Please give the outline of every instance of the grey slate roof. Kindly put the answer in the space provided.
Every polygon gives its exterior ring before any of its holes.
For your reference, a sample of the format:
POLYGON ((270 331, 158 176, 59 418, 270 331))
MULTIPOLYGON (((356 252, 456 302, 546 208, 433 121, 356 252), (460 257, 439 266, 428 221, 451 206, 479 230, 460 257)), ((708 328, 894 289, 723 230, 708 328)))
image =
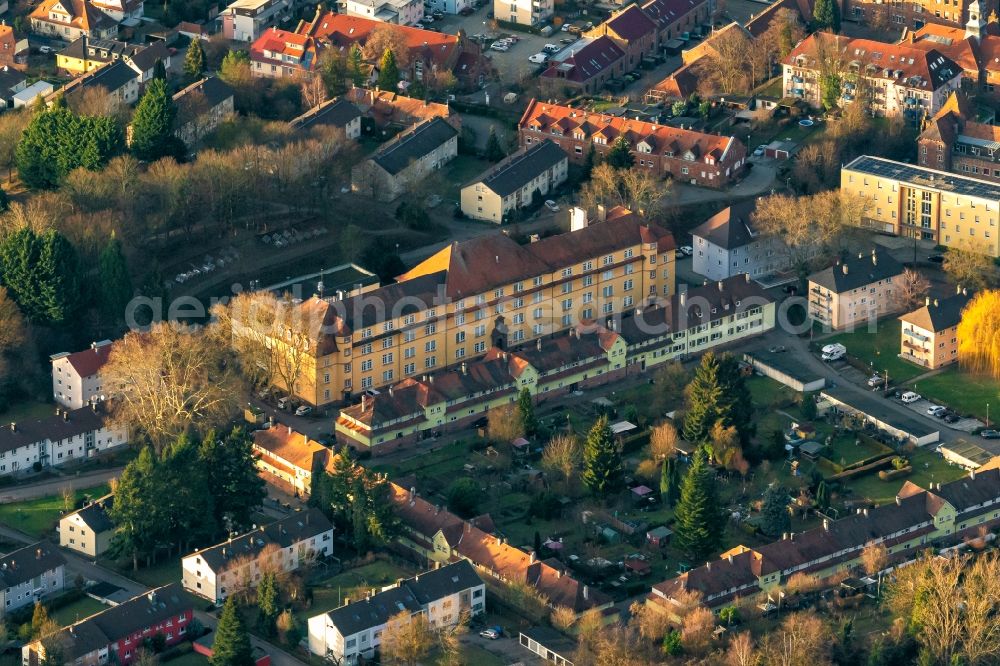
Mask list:
POLYGON ((0 452, 5 452, 46 440, 60 441, 104 427, 106 409, 103 404, 98 404, 96 410, 89 406, 67 412, 66 416, 55 415, 32 421, 15 423, 13 430, 9 423, 0 428, 0 452))
POLYGON ((370 158, 390 175, 395 175, 403 171, 414 161, 423 157, 444 144, 457 135, 457 130, 443 119, 436 117, 418 125, 410 130, 405 131, 383 146, 370 158))
POLYGON ((109 93, 117 91, 139 76, 125 61, 118 60, 101 67, 88 74, 74 80, 67 84, 63 90, 65 95, 75 95, 88 88, 103 87, 109 93))
POLYGON ((384 624, 394 615, 405 610, 415 614, 428 602, 483 584, 472 564, 465 560, 460 561, 430 572, 420 574, 412 579, 403 581, 399 586, 382 591, 370 597, 346 604, 327 613, 330 622, 345 637, 384 624))
POLYGON ((166 61, 170 56, 165 41, 155 41, 147 46, 136 51, 130 58, 131 62, 139 69, 144 72, 151 70, 155 65, 157 60, 166 61))
POLYGON ((0 588, 4 589, 24 583, 47 571, 53 570, 65 564, 65 559, 56 547, 45 541, 33 544, 12 552, 0 559, 0 588))
POLYGON ((233 89, 223 81, 217 77, 208 77, 193 83, 174 94, 172 98, 175 103, 182 104, 186 102, 188 94, 201 93, 210 109, 215 107, 234 94, 233 89))
POLYGON ((756 206, 756 200, 750 200, 734 204, 721 211, 693 230, 691 235, 703 238, 708 242, 727 250, 742 247, 750 244, 756 237, 751 218, 756 206))
POLYGON ((809 276, 809 281, 837 293, 843 293, 901 274, 903 270, 903 265, 886 253, 876 253, 853 256, 844 261, 809 276))
POLYGON ((226 563, 237 557, 248 555, 256 556, 266 545, 273 543, 283 548, 310 537, 332 529, 333 525, 319 510, 312 508, 302 512, 297 512, 279 520, 227 541, 191 554, 200 556, 213 571, 218 572, 225 568, 226 563))
POLYGON ((114 526, 109 517, 107 512, 113 504, 113 495, 109 494, 97 500, 75 512, 87 526, 96 533, 106 532, 112 530, 114 526))
POLYGON ((10 67, 5 66, 0 69, 0 96, 10 91, 16 86, 27 80, 25 74, 10 67))
POLYGON ((342 98, 329 100, 307 111, 289 123, 291 128, 297 130, 309 130, 316 126, 331 126, 339 128, 344 128, 355 119, 361 117, 362 113, 353 103, 342 98))
POLYGON ((519 151, 497 165, 478 179, 498 196, 504 197, 516 192, 542 173, 563 161, 568 160, 567 154, 556 144, 547 140, 526 150, 519 151))
POLYGON ((960 293, 930 303, 912 312, 903 315, 899 318, 905 322, 915 325, 923 329, 938 332, 956 326, 961 321, 961 314, 971 297, 960 293))

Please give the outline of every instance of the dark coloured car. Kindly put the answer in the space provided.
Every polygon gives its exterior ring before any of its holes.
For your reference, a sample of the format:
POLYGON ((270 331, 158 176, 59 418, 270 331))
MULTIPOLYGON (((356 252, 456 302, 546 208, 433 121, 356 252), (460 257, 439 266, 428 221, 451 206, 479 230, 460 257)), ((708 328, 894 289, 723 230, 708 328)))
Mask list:
POLYGON ((1000 439, 1000 431, 992 429, 980 431, 980 436, 984 439, 1000 439))
POLYGON ((943 419, 946 423, 952 424, 956 423, 962 419, 959 415, 953 413, 945 416, 943 419))
POLYGON ((943 263, 944 259, 944 256, 940 254, 935 254, 927 257, 927 260, 933 263, 943 263))
POLYGON ((475 10, 471 7, 464 7, 464 8, 460 10, 459 14, 463 16, 468 16, 474 13, 475 10))

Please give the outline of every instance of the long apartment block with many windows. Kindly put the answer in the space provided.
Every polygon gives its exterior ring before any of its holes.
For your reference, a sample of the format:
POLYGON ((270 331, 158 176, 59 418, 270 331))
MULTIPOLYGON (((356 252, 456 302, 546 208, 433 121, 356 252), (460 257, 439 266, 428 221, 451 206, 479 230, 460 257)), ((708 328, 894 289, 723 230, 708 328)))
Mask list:
POLYGON ((396 283, 343 300, 313 298, 299 305, 299 332, 287 331, 288 340, 301 333, 306 337, 302 370, 292 392, 313 405, 349 400, 359 393, 396 384, 401 380, 481 357, 491 348, 504 349, 575 327, 580 322, 594 321, 669 297, 675 292, 675 242, 668 230, 643 222, 625 209, 612 209, 604 221, 522 246, 502 233, 486 235, 446 247, 398 278, 396 283))
POLYGON ((1000 238, 997 226, 1000 215, 1000 184, 872 156, 860 156, 844 167, 841 176, 841 190, 867 198, 870 203, 860 221, 860 225, 879 232, 934 241, 938 244, 983 253, 993 257, 1000 256, 1000 238))

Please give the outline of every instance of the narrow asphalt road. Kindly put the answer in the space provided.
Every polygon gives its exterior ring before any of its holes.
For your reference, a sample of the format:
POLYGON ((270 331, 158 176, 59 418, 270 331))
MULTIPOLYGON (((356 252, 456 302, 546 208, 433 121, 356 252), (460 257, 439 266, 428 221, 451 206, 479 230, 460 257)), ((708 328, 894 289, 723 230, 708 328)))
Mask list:
POLYGON ((5 503, 35 499, 59 494, 64 489, 78 490, 93 487, 107 482, 111 479, 119 476, 123 469, 121 466, 77 475, 68 474, 57 478, 30 484, 7 488, 0 490, 0 503, 5 503))

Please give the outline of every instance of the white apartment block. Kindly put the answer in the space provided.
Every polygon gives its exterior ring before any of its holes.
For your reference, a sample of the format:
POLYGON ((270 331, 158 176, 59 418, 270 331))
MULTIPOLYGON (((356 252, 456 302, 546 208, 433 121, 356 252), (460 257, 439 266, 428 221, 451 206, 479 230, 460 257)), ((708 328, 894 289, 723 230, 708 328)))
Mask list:
POLYGON ((904 267, 889 254, 877 254, 874 250, 870 255, 860 254, 809 276, 808 281, 808 314, 811 319, 834 329, 850 328, 876 321, 881 316, 899 310, 899 282, 904 267))
POLYGON ((422 0, 341 0, 338 4, 339 13, 405 26, 417 26, 425 14, 425 8, 422 0))
POLYGON ((426 6, 429 11, 441 11, 448 14, 458 14, 468 7, 474 7, 472 0, 430 0, 426 6))
POLYGON ((381 635, 391 617, 404 612, 414 616, 424 614, 433 629, 456 625, 464 612, 474 616, 485 612, 485 585, 468 559, 454 563, 387 587, 363 599, 348 602, 339 608, 310 618, 308 622, 309 650, 313 654, 346 666, 353 666, 361 659, 370 660, 381 643, 381 635))
POLYGON ((692 231, 692 271, 713 281, 723 280, 737 275, 748 274, 755 279, 787 269, 789 265, 789 256, 785 245, 780 238, 760 234, 754 227, 752 217, 756 202, 750 201, 733 205, 717 214, 692 231))
POLYGON ((530 26, 539 25, 549 19, 554 14, 554 0, 493 0, 493 9, 496 19, 513 23, 530 26))
POLYGON ((333 547, 333 526, 321 512, 315 509, 307 509, 211 547, 194 552, 182 559, 182 583, 185 590, 219 604, 234 592, 256 587, 260 580, 262 560, 268 560, 282 572, 292 572, 318 559, 331 555, 333 547))
POLYGON ((51 356, 52 370, 53 399, 59 404, 73 410, 79 409, 91 402, 103 399, 104 389, 100 370, 109 358, 113 343, 108 340, 93 343, 89 349, 74 353, 60 353, 51 356))
POLYGON ((0 429, 0 476, 30 472, 82 461, 128 443, 127 430, 113 428, 106 420, 106 405, 101 402, 73 411, 58 407, 55 416, 28 422, 11 422, 0 429))
POLYGON ((225 37, 232 40, 246 42, 252 42, 261 36, 266 29, 272 26, 282 27, 292 18, 293 4, 292 0, 237 0, 225 8, 221 15, 222 31, 225 37))
POLYGON ((10 553, 0 559, 0 619, 7 613, 29 605, 33 605, 35 601, 60 592, 64 589, 65 575, 65 559, 57 548, 45 542, 39 542, 10 553))

